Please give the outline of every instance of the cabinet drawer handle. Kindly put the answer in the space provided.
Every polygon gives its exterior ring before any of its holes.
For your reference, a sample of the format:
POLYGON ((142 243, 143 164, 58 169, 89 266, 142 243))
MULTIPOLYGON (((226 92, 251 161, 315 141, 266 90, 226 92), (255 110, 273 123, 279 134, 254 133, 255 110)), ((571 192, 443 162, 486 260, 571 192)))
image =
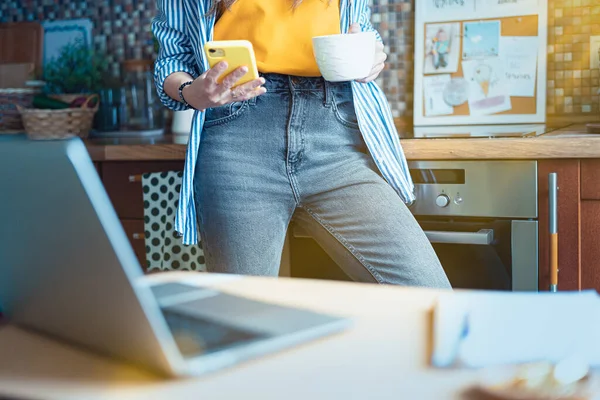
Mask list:
POLYGON ((142 180, 142 175, 130 175, 128 178, 128 179, 130 183, 141 182, 142 180))
POLYGON ((550 173, 548 177, 549 181, 549 225, 550 247, 550 292, 556 292, 558 288, 558 217, 557 213, 558 203, 558 192, 557 173, 550 173))
POLYGON ((145 234, 143 233, 134 233, 133 232, 132 237, 134 240, 138 240, 145 239, 145 234))

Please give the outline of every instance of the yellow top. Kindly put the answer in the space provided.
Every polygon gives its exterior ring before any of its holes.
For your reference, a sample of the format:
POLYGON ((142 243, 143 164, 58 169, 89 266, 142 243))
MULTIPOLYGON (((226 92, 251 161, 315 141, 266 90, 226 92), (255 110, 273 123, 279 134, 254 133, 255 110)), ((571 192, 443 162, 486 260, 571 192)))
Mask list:
POLYGON ((339 0, 304 0, 296 9, 292 9, 292 0, 238 0, 229 10, 224 12, 215 25, 214 40, 249 40, 253 45, 259 71, 263 73, 275 73, 299 76, 312 77, 321 76, 313 54, 312 37, 340 33, 340 19, 339 0))

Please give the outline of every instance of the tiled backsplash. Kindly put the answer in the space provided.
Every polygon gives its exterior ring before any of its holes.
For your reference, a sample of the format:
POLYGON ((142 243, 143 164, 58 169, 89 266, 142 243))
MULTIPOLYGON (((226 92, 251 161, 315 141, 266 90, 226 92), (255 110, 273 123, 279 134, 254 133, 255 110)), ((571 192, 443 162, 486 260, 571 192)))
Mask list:
POLYGON ((413 84, 414 70, 413 66, 414 50, 414 2, 420 0, 373 0, 372 13, 372 22, 383 38, 388 53, 387 68, 380 76, 378 82, 386 91, 394 117, 412 117, 413 95, 413 84))
MULTIPOLYGON (((599 96, 597 92, 599 87, 599 70, 589 70, 589 44, 591 35, 600 35, 600 0, 549 0, 548 114, 552 115, 591 114, 600 114, 599 96)), ((118 73, 120 62, 127 58, 151 57, 153 53, 152 36, 150 29, 150 22, 155 13, 155 0, 96 0, 92 1, 78 0, 1 0, 0 5, 0 22, 50 19, 90 18, 94 24, 94 41, 96 48, 107 51, 112 71, 118 73)), ((389 67, 382 75, 379 81, 387 93, 395 117, 412 117, 412 100, 414 24, 414 2, 420 0, 373 0, 373 21, 385 40, 389 51, 389 67)))
POLYGON ((154 52, 150 24, 155 14, 155 0, 4 0, 0 0, 0 22, 35 21, 89 18, 93 24, 93 37, 95 48, 104 51, 107 55, 110 68, 115 75, 119 74, 121 60, 133 58, 150 58, 154 52))
POLYGON ((600 114, 599 95, 598 96, 600 73, 599 69, 590 70, 590 36, 600 35, 600 0, 550 0, 549 5, 549 43, 548 50, 549 56, 547 86, 548 90, 548 114, 572 114, 593 113, 600 114))

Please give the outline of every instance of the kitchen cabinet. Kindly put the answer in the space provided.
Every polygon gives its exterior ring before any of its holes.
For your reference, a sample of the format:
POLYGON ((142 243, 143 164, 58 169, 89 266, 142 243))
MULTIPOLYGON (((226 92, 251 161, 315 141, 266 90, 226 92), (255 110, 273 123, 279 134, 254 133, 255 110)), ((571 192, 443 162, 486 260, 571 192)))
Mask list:
POLYGON ((546 160, 538 162, 539 216, 539 290, 548 290, 550 281, 549 266, 550 239, 548 225, 548 173, 557 172, 558 184, 558 261, 559 269, 558 290, 571 290, 594 289, 600 292, 600 159, 567 159, 565 160, 546 160))
POLYGON ((582 289, 595 289, 600 291, 600 160, 582 160, 581 165, 581 260, 582 267, 581 276, 581 283, 582 289))
POLYGON ((93 164, 96 170, 100 177, 102 177, 100 166, 100 165, 98 162, 94 162, 93 164))
POLYGON ((43 52, 43 43, 44 31, 42 25, 38 22, 21 22, 17 23, 6 23, 0 24, 0 64, 32 64, 37 72, 41 72, 43 52))
POLYGON ((147 266, 146 259, 146 255, 144 230, 144 220, 142 219, 138 220, 134 219, 121 219, 121 223, 132 247, 141 265, 145 270, 147 266))
POLYGON ((581 196, 582 200, 600 200, 600 160, 583 160, 581 163, 581 196))
POLYGON ((142 185, 140 177, 143 173, 174 171, 183 170, 184 161, 104 161, 96 163, 105 188, 120 219, 126 234, 142 266, 146 268, 146 253, 145 249, 143 195, 142 185))
MULTIPOLYGON (((549 253, 550 241, 548 225, 548 174, 556 171, 558 178, 558 236, 559 290, 571 290, 594 289, 600 291, 600 159, 546 159, 538 161, 539 266, 539 290, 546 291, 549 287, 549 253)), ((142 173, 181 170, 184 166, 183 160, 152 161, 148 160, 128 161, 97 160, 95 164, 111 200, 123 225, 125 231, 142 266, 146 265, 144 236, 142 185, 139 178, 142 173)), ((305 272, 298 275, 330 279, 345 279, 338 271, 325 273, 307 261, 305 272)), ((282 260, 282 269, 286 270, 283 275, 289 275, 289 255, 284 254, 282 260)), ((308 254, 312 249, 290 249, 308 254)), ((296 275, 300 271, 292 271, 292 275, 296 275)))
POLYGON ((143 202, 142 198, 143 194, 140 176, 145 173, 173 171, 182 171, 185 164, 181 161, 142 161, 136 162, 122 161, 114 162, 103 162, 101 168, 103 181, 107 192, 119 217, 123 219, 143 219, 143 202))
MULTIPOLYGON (((141 174, 155 172, 178 171, 183 170, 184 164, 183 160, 147 161, 102 161, 94 162, 94 163, 112 203, 119 217, 125 232, 142 267, 146 269, 145 233, 142 184, 140 179, 141 174)), ((280 276, 290 276, 289 247, 287 237, 286 244, 283 251, 280 272, 280 276)))
POLYGON ((581 289, 595 289, 600 292, 600 201, 595 201, 583 200, 581 203, 581 263, 582 267, 581 276, 581 289))

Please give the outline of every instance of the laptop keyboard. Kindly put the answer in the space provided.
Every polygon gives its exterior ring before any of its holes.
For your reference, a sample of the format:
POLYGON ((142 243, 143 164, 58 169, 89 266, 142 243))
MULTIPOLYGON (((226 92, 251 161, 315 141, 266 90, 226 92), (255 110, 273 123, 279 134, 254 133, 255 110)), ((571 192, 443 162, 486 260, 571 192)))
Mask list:
POLYGON ((245 330, 215 321, 197 316, 189 316, 180 312, 169 309, 163 309, 162 312, 178 347, 182 355, 187 358, 218 351, 227 348, 249 343, 261 339, 268 337, 268 335, 245 330))

